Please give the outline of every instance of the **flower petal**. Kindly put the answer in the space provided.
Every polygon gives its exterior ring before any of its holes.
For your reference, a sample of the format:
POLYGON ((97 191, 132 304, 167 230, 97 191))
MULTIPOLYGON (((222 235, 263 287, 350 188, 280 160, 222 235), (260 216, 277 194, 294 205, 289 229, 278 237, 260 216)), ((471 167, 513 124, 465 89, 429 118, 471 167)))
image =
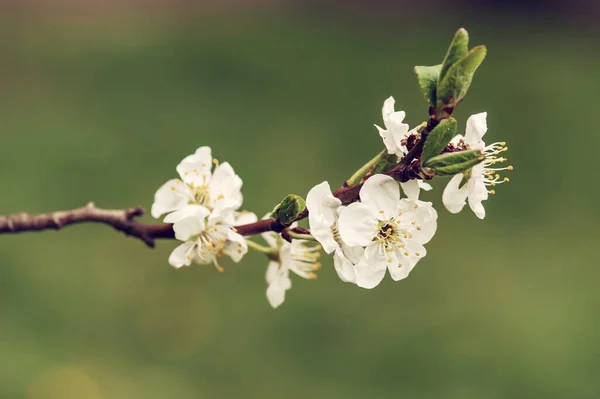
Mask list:
POLYGON ((273 308, 277 308, 284 302, 285 296, 285 291, 291 288, 291 281, 289 278, 289 271, 281 266, 278 262, 271 261, 267 268, 266 277, 268 285, 266 293, 268 301, 273 308))
POLYGON ((178 268, 184 266, 188 266, 191 264, 193 257, 193 253, 196 246, 195 242, 185 242, 176 247, 171 254, 168 261, 173 267, 178 268))
POLYGON ((377 125, 374 126, 378 129, 379 134, 382 139, 385 146, 387 150, 388 154, 394 154, 398 153, 399 149, 400 142, 396 140, 394 135, 391 130, 387 130, 382 128, 377 125))
POLYGON ((212 158, 211 151, 211 147, 205 146, 197 149, 195 153, 183 159, 176 168, 182 180, 187 184, 198 186, 202 186, 208 183, 211 179, 212 158))
POLYGON ((227 241, 223 250, 224 254, 232 258, 234 262, 238 263, 248 251, 247 243, 244 237, 230 229, 227 234, 227 241))
POLYGON ((367 179, 360 191, 360 198, 363 204, 369 208, 375 218, 379 220, 386 220, 392 217, 395 213, 400 196, 400 189, 398 184, 394 179, 389 176, 381 174, 377 174, 367 179))
POLYGON ((430 241, 435 234, 437 227, 437 212, 433 207, 431 202, 417 201, 402 199, 399 208, 402 212, 402 218, 405 222, 415 226, 411 232, 413 240, 421 244, 424 244, 430 241))
POLYGON ((470 182, 470 192, 468 198, 469 205, 472 210, 479 219, 484 219, 485 215, 485 209, 481 202, 488 199, 488 192, 484 182, 482 178, 472 178, 470 182))
POLYGON ((415 242, 414 240, 407 240, 405 248, 399 249, 393 252, 393 255, 397 261, 390 264, 389 269, 392 278, 396 281, 406 278, 421 258, 423 258, 426 254, 426 250, 424 246, 415 242))
POLYGON ((345 257, 343 251, 339 248, 335 250, 334 257, 334 267, 339 277, 343 282, 356 283, 356 277, 354 269, 354 265, 345 257))
POLYGON ((366 249, 363 257, 359 263, 355 266, 356 284, 362 288, 371 289, 377 286, 384 278, 387 267, 387 262, 384 253, 378 242, 372 242, 366 249))
POLYGON ((487 130, 487 112, 480 113, 470 116, 468 120, 467 120, 465 137, 464 139, 467 144, 473 149, 483 149, 484 143, 482 146, 482 139, 487 130))
POLYGON ((151 214, 154 218, 158 218, 163 214, 183 208, 190 200, 192 198, 190 190, 188 186, 182 183, 182 181, 178 179, 171 179, 160 187, 155 194, 154 202, 151 209, 151 214))
POLYGON ((420 191, 420 187, 419 182, 421 182, 421 180, 408 180, 410 181, 404 183, 400 183, 402 190, 406 196, 408 198, 412 200, 417 200, 419 197, 420 191))
POLYGON ((389 117, 393 112, 394 114, 394 108, 395 100, 392 95, 391 97, 390 95, 384 102, 382 109, 382 118, 387 129, 388 127, 389 117))
POLYGON ((341 205, 341 201, 332 195, 329 183, 325 181, 313 187, 308 193, 306 200, 306 205, 309 212, 309 222, 311 233, 319 242, 322 246, 325 252, 329 254, 339 247, 334 238, 332 228, 335 224, 337 219, 337 210, 341 205))
POLYGON ((353 203, 344 209, 340 214, 338 223, 340 235, 343 241, 350 246, 367 246, 375 237, 377 230, 378 221, 373 216, 369 207, 362 203, 353 203))
POLYGON ((460 212, 463 208, 466 202, 467 197, 469 193, 466 183, 461 189, 459 186, 465 176, 461 173, 460 173, 453 176, 445 188, 442 197, 442 201, 447 210, 452 213, 456 213, 460 212))
POLYGON ((219 220, 224 212, 238 209, 242 204, 243 198, 241 192, 241 188, 243 184, 242 179, 236 174, 229 163, 225 162, 216 167, 209 186, 210 197, 213 205, 213 213, 210 220, 219 220))
POLYGON ((235 225, 242 225, 254 223, 258 221, 257 215, 255 213, 246 211, 241 211, 239 213, 235 219, 235 225))
POLYGON ((206 217, 210 214, 209 210, 202 206, 193 204, 189 204, 183 208, 168 215, 164 219, 165 223, 173 223, 173 229, 177 240, 185 241, 205 230, 206 226, 206 217))

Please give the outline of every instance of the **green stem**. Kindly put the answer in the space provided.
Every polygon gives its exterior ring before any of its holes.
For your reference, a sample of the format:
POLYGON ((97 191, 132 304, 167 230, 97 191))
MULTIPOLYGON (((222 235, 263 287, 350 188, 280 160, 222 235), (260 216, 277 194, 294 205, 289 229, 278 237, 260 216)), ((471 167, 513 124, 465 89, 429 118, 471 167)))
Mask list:
POLYGON ((291 237, 293 239, 305 240, 314 241, 318 241, 310 234, 304 234, 296 233, 292 231, 288 231, 289 237, 291 237))
POLYGON ((373 158, 356 171, 346 182, 346 186, 352 186, 359 183, 363 176, 374 166, 384 158, 387 154, 387 150, 385 148, 373 158))
POLYGON ((276 252, 277 252, 277 250, 272 248, 263 246, 249 240, 246 240, 246 241, 248 248, 252 249, 258 252, 265 254, 270 255, 276 252))

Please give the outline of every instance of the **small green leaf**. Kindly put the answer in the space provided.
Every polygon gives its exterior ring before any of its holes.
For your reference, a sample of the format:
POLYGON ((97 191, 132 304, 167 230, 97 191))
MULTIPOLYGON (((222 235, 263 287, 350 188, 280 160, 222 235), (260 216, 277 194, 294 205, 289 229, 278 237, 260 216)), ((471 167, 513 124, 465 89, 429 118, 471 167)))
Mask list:
POLYGON ((398 157, 397 156, 393 154, 389 154, 376 164, 375 164, 370 172, 371 175, 379 174, 387 172, 389 170, 396 165, 397 165, 398 161, 398 157))
POLYGON ((454 107, 466 94, 471 83, 475 72, 481 64, 486 56, 487 50, 485 46, 476 46, 464 57, 456 62, 448 71, 446 75, 441 79, 437 87, 437 106, 439 110, 449 106, 454 107))
POLYGON ((288 194, 283 200, 280 204, 276 206, 272 213, 272 217, 278 220, 282 225, 287 227, 292 224, 301 213, 305 210, 306 206, 305 202, 303 198, 297 195, 293 194, 288 194))
POLYGON ((468 43, 469 39, 468 32, 464 28, 460 28, 456 33, 450 45, 441 67, 440 76, 440 81, 444 78, 449 70, 455 63, 466 55, 468 51, 468 43))
POLYGON ((466 151, 461 151, 443 154, 432 158, 423 163, 424 167, 433 171, 440 176, 448 176, 467 171, 484 160, 485 157, 480 150, 468 150, 466 151))
POLYGON ((450 118, 442 120, 429 134, 426 139, 422 153, 421 162, 427 162, 427 160, 440 154, 456 134, 457 128, 457 122, 454 118, 450 118))
POLYGON ((424 96, 431 106, 435 106, 436 102, 436 89, 438 82, 442 65, 442 64, 432 66, 415 66, 414 70, 417 75, 419 85, 424 96))

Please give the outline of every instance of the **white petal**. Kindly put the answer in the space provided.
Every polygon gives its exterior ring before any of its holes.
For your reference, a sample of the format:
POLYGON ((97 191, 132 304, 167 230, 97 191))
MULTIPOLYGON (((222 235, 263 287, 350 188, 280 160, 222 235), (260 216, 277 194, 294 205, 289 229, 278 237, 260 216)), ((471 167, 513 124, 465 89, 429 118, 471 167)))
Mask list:
POLYGON ((238 263, 248 251, 247 244, 245 238, 241 235, 237 233, 232 230, 229 230, 227 236, 228 240, 225 245, 224 254, 232 258, 234 262, 238 263))
POLYGON ((268 287, 266 292, 267 298, 272 307, 276 308, 284 302, 285 296, 285 291, 291 288, 291 281, 289 278, 289 273, 287 269, 281 267, 279 263, 271 261, 267 268, 266 276, 268 287))
POLYGON ((394 179, 389 176, 381 174, 377 174, 367 179, 360 191, 360 198, 363 204, 367 206, 371 211, 374 217, 380 220, 386 220, 392 217, 395 213, 400 196, 400 191, 398 183, 394 179))
POLYGON ((394 260, 393 262, 389 264, 388 270, 389 270, 392 278, 396 281, 406 278, 420 259, 426 255, 426 251, 425 247, 411 240, 407 240, 405 248, 399 249, 393 252, 394 260))
POLYGON ((445 188, 443 194, 442 198, 442 202, 449 212, 453 213, 457 213, 461 211, 465 205, 468 194, 469 194, 467 184, 463 185, 463 187, 459 188, 464 176, 462 173, 460 173, 453 176, 445 188))
POLYGON ((431 191, 433 188, 430 184, 425 182, 422 180, 417 180, 418 182, 418 184, 421 190, 426 191, 431 191))
POLYGON ((414 222, 420 229, 415 229, 411 231, 414 241, 424 244, 430 241, 436 232, 437 226, 437 212, 433 207, 431 202, 415 201, 404 199, 402 199, 399 208, 402 212, 401 218, 406 223, 414 222))
POLYGON ((154 218, 158 218, 162 215, 182 208, 191 200, 191 193, 188 186, 182 183, 182 181, 178 179, 173 179, 168 181, 159 188, 155 194, 154 202, 151 209, 151 213, 154 218))
POLYGON ((350 246, 343 244, 342 246, 342 250, 345 257, 354 265, 355 265, 360 262, 361 259, 364 254, 364 247, 358 246, 350 246))
POLYGON ((368 206, 362 203, 353 203, 343 210, 340 214, 338 223, 340 235, 343 241, 350 246, 366 246, 376 237, 378 221, 373 216, 368 206))
POLYGON ((188 184, 192 184, 195 186, 201 186, 206 184, 211 180, 212 157, 210 147, 199 147, 194 154, 188 156, 182 160, 176 169, 183 181, 188 184))
POLYGON ((184 266, 188 266, 191 264, 193 256, 193 252, 196 246, 195 242, 185 242, 176 247, 171 254, 169 258, 169 262, 173 267, 178 268, 184 266))
POLYGON ((242 225, 254 223, 258 221, 256 214, 252 212, 243 211, 238 214, 236 219, 235 220, 235 225, 242 225))
POLYGON ((354 265, 345 257, 341 249, 337 249, 334 254, 334 267, 340 279, 345 282, 356 283, 356 278, 354 269, 354 265))
POLYGON ((379 243, 377 242, 372 242, 366 249, 363 257, 359 263, 355 266, 356 284, 362 288, 371 289, 377 286, 384 278, 387 267, 387 263, 384 255, 379 243))
POLYGON ((206 229, 206 217, 210 214, 209 210, 202 206, 193 204, 189 204, 183 208, 168 215, 164 219, 165 223, 173 223, 173 231, 174 229, 176 239, 183 241, 187 240, 191 237, 197 235, 206 229))
POLYGON ((399 141, 396 141, 394 135, 391 130, 383 129, 377 125, 374 126, 378 129, 379 134, 382 139, 385 146, 387 150, 388 154, 396 154, 399 150, 399 145, 400 145, 399 141))
POLYGON ((398 249, 396 251, 387 253, 387 257, 386 262, 388 259, 392 261, 387 263, 387 267, 393 280, 398 281, 407 277, 410 272, 411 268, 409 264, 404 260, 402 250, 398 249))
POLYGON ((382 116, 384 123, 387 127, 389 119, 389 117, 394 111, 394 109, 395 99, 391 96, 385 100, 382 109, 382 116))
POLYGON ((479 219, 484 219, 485 215, 485 209, 481 202, 488 199, 488 192, 483 179, 473 179, 472 178, 473 182, 470 187, 471 191, 469 194, 468 199, 469 205, 472 210, 479 219))
POLYGON ((236 175, 233 169, 229 163, 225 162, 216 167, 209 187, 210 196, 213 204, 213 215, 211 215, 211 219, 217 220, 221 217, 221 213, 226 211, 238 209, 242 204, 243 198, 241 192, 241 188, 243 183, 240 177, 236 175))
POLYGON ((412 200, 416 200, 419 198, 420 188, 419 182, 422 180, 408 180, 410 181, 404 183, 400 183, 402 190, 406 196, 408 198, 412 200))
POLYGON ((408 124, 403 123, 403 121, 406 115, 404 111, 397 111, 389 115, 389 122, 393 128, 400 128, 403 130, 405 126, 406 128, 406 132, 408 132, 409 128, 408 124))
POLYGON ((487 123, 486 119, 487 115, 487 112, 480 113, 470 116, 468 120, 467 120, 465 137, 464 139, 466 143, 470 145, 472 149, 482 149, 481 142, 483 137, 487 130, 487 123))
POLYGON ((341 201, 333 196, 328 182, 325 181, 317 185, 310 190, 306 198, 306 205, 309 212, 309 222, 311 233, 319 242, 322 246, 325 252, 329 254, 339 247, 334 238, 332 228, 336 222, 337 216, 337 210, 341 205, 341 201))

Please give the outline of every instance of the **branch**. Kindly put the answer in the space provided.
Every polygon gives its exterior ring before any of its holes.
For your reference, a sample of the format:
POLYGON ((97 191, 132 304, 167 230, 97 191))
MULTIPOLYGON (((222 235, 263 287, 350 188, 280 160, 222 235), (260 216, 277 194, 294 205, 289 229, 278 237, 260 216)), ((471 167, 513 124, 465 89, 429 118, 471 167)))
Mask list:
POLYGON ((47 230, 51 229, 58 230, 72 224, 92 222, 109 225, 129 236, 135 237, 141 240, 149 247, 154 248, 154 239, 163 238, 174 238, 174 233, 170 224, 144 224, 137 222, 135 218, 144 214, 144 210, 141 206, 124 210, 113 210, 98 208, 91 202, 85 206, 76 209, 33 215, 22 213, 6 216, 0 216, 0 234, 47 230))
MULTIPOLYGON (((135 218, 143 215, 145 211, 141 206, 124 210, 113 210, 98 208, 91 202, 85 206, 76 209, 33 215, 22 213, 6 216, 0 216, 0 234, 5 234, 48 230, 52 229, 59 230, 69 225, 89 222, 102 223, 110 226, 126 235, 138 238, 151 248, 155 246, 154 239, 175 239, 172 224, 145 224, 137 222, 135 218)), ((401 161, 393 168, 385 173, 401 182, 405 182, 411 179, 413 161, 420 157, 425 140, 427 136, 439 122, 433 115, 425 128, 421 133, 421 138, 401 161)), ((249 236, 271 231, 283 233, 286 228, 277 220, 271 218, 244 225, 235 226, 236 231, 242 235, 249 236)), ((359 192, 364 182, 350 186, 343 185, 332 194, 341 200, 342 204, 347 205, 359 199, 359 192)), ((300 220, 309 216, 306 208, 295 220, 300 220)))

